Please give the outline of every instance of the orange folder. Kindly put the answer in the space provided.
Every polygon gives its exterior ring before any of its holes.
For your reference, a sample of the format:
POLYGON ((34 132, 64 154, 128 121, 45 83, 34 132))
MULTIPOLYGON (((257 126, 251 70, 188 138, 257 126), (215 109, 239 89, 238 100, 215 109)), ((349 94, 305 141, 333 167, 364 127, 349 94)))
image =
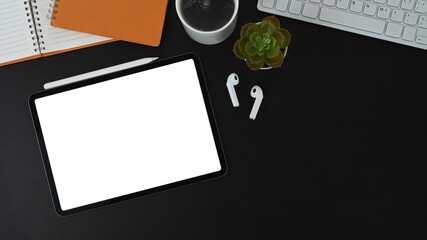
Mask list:
POLYGON ((55 6, 51 22, 52 26, 103 36, 127 41, 152 46, 159 46, 161 38, 168 1, 169 0, 141 0, 131 1, 109 0, 61 0, 55 2, 55 6))

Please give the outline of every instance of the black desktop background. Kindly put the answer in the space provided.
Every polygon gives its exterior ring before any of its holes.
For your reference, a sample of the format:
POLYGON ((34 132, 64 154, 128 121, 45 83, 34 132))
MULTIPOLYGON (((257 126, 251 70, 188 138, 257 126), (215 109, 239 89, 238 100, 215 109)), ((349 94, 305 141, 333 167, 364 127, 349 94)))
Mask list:
POLYGON ((248 22, 257 22, 269 15, 256 10, 256 0, 241 1, 236 29, 226 41, 212 46, 198 44, 187 36, 176 14, 174 1, 170 0, 160 47, 149 47, 121 41, 24 62, 0 68, 0 240, 97 239, 198 239, 399 239, 427 239, 426 179, 427 161, 427 52, 422 50, 281 17, 280 23, 292 33, 292 40, 282 68, 263 71, 252 71, 232 53, 233 44, 239 37, 240 27, 248 22), (59 217, 54 210, 28 106, 28 97, 35 92, 42 91, 43 83, 149 56, 168 57, 194 51, 200 56, 228 165, 228 173, 224 177, 172 190, 68 217, 59 217), (239 74, 240 83, 236 88, 240 103, 240 108, 232 108, 225 83, 231 72, 239 74), (249 115, 254 100, 248 93, 254 84, 263 88, 264 98, 256 120, 250 120, 249 115))

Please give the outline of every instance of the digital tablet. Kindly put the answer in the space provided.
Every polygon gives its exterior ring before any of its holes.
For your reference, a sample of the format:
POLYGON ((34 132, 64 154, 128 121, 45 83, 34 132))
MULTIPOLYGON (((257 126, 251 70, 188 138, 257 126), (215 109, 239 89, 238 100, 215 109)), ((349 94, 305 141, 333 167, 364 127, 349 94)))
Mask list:
POLYGON ((220 176, 226 173, 226 163, 214 115, 199 59, 195 54, 188 54, 121 71, 36 93, 30 97, 29 104, 56 212, 63 216, 113 204, 154 193, 220 176))

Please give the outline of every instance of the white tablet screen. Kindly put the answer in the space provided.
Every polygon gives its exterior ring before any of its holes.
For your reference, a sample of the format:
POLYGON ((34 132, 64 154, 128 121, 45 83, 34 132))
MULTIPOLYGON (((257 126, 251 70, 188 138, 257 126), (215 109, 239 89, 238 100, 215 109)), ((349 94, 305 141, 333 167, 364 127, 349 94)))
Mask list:
POLYGON ((183 180, 219 171, 221 167, 197 74, 194 60, 187 60, 60 93, 36 99, 35 103, 60 204, 62 211, 183 180))

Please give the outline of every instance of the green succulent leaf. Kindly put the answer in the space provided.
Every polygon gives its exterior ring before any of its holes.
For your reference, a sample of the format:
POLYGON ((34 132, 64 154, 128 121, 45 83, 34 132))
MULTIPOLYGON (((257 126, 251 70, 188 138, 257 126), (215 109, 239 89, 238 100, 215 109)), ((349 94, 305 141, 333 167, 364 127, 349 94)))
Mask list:
POLYGON ((280 27, 280 22, 276 17, 272 16, 269 16, 265 18, 261 21, 264 22, 268 22, 272 23, 275 27, 277 29, 281 28, 280 27))
POLYGON ((280 47, 279 45, 275 45, 275 46, 266 51, 266 54, 267 58, 270 58, 268 59, 276 57, 280 52, 280 47))
POLYGON ((280 50, 278 55, 277 53, 277 56, 273 58, 267 58, 266 60, 266 64, 271 67, 276 68, 281 66, 283 62, 284 58, 284 53, 281 51, 280 50))
POLYGON ((288 30, 282 28, 277 31, 283 34, 285 38, 284 42, 281 46, 281 48, 285 48, 285 47, 289 46, 291 39, 291 35, 288 30))
POLYGON ((249 26, 247 31, 246 32, 246 37, 250 38, 248 37, 250 37, 252 33, 257 32, 261 32, 261 30, 260 26, 256 25, 256 24, 249 26))
POLYGON ((233 49, 233 50, 235 54, 238 58, 243 60, 244 59, 246 58, 246 55, 240 48, 241 39, 239 39, 239 40, 235 42, 233 49))
POLYGON ((265 63, 265 56, 254 55, 254 56, 247 57, 252 61, 250 62, 257 63, 261 61, 264 61, 265 63))
POLYGON ((262 39, 263 43, 268 44, 270 44, 271 40, 270 38, 270 34, 266 33, 263 33, 262 35, 262 39))
POLYGON ((241 52, 244 53, 245 53, 245 46, 248 41, 249 41, 247 37, 240 39, 240 41, 238 46, 241 52))
POLYGON ((269 22, 262 22, 260 26, 261 28, 262 33, 267 33, 271 35, 277 31, 277 29, 275 25, 273 23, 269 22))
POLYGON ((261 33, 259 32, 254 32, 250 35, 249 40, 250 42, 254 44, 255 43, 261 38, 261 33))
POLYGON ((240 37, 242 37, 246 36, 246 34, 250 26, 257 25, 254 23, 248 23, 244 25, 241 29, 240 33, 240 37))
POLYGON ((279 48, 284 48, 285 41, 285 37, 281 31, 278 31, 276 32, 271 36, 274 37, 277 42, 277 44, 281 47, 279 48))
POLYGON ((249 57, 246 62, 250 69, 255 70, 257 70, 264 66, 265 62, 265 58, 260 56, 254 55, 249 57))
POLYGON ((277 42, 275 37, 273 36, 271 36, 270 39, 271 40, 270 43, 270 47, 275 47, 277 42))
POLYGON ((264 42, 263 41, 263 37, 259 35, 260 36, 256 36, 255 38, 255 42, 253 43, 260 45, 258 46, 262 46, 264 42))
POLYGON ((247 43, 246 41, 245 47, 245 51, 248 56, 253 56, 257 54, 258 53, 258 49, 249 41, 247 43))

